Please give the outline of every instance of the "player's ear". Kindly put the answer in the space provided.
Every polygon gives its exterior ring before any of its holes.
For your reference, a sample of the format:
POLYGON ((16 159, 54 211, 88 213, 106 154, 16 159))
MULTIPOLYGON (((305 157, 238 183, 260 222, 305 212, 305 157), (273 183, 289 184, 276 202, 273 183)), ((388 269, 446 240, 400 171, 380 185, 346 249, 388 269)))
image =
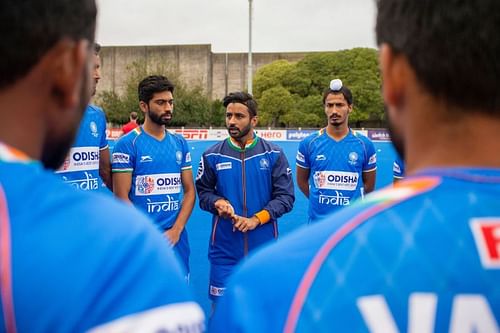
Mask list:
POLYGON ((259 120, 257 115, 255 116, 251 119, 251 123, 253 127, 256 127, 258 123, 258 119, 259 120))
POLYGON ((407 63, 405 55, 395 53, 393 49, 387 44, 381 44, 380 49, 379 58, 383 87, 382 91, 384 100, 388 108, 391 109, 394 107, 399 108, 404 99, 406 86, 406 67, 407 63))
POLYGON ((91 90, 90 77, 92 67, 90 53, 92 52, 89 46, 91 44, 86 40, 74 41, 65 39, 58 42, 45 56, 43 61, 46 61, 47 71, 52 79, 52 96, 55 97, 56 103, 63 109, 72 109, 82 104, 85 104, 89 101, 81 101, 82 98, 90 99, 91 90))
POLYGON ((143 102, 145 101, 140 101, 139 104, 139 106, 141 110, 143 113, 147 113, 148 109, 148 107, 147 103, 143 102))

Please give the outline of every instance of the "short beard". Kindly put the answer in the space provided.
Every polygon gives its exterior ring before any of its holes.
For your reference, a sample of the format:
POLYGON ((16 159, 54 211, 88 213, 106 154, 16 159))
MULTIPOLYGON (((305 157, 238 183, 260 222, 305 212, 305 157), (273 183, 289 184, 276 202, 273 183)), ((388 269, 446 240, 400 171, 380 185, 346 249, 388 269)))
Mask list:
POLYGON ((391 140, 394 147, 396 151, 400 157, 403 161, 405 160, 405 156, 404 141, 398 130, 391 120, 389 113, 386 108, 386 116, 388 120, 388 129, 391 140))
POLYGON ((235 127, 228 127, 228 132, 231 137, 236 140, 239 141, 244 137, 251 131, 252 127, 250 123, 245 127, 241 130, 239 130, 237 134, 231 134, 229 130, 232 129, 239 129, 235 127))
POLYGON ((148 109, 148 116, 151 120, 154 123, 161 126, 161 125, 165 125, 169 124, 171 119, 172 118, 163 120, 162 118, 163 117, 152 112, 148 109))
POLYGON ((54 132, 49 132, 42 147, 41 161, 45 168, 55 170, 61 166, 65 159, 73 143, 83 115, 91 96, 90 95, 91 91, 89 91, 88 82, 89 78, 87 75, 87 69, 83 68, 82 82, 80 94, 80 103, 77 108, 79 112, 77 117, 72 124, 68 124, 67 127, 68 131, 61 136, 60 137, 54 136, 54 132))

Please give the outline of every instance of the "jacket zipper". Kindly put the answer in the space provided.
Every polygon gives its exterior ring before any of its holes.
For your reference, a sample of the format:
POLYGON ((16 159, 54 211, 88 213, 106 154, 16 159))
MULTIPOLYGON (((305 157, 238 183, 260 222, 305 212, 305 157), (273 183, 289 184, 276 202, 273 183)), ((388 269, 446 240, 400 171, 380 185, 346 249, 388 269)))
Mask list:
MULTIPOLYGON (((246 195, 246 183, 245 162, 245 151, 242 151, 241 155, 242 161, 242 180, 243 200, 243 217, 247 217, 246 195)), ((247 256, 248 252, 248 232, 243 233, 244 241, 244 256, 247 256)))

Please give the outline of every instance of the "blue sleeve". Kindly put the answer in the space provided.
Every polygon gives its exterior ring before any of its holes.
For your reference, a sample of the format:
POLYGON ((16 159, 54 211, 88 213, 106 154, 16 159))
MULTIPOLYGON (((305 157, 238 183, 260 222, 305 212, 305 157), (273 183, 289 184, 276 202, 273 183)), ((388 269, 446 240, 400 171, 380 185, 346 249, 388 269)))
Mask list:
POLYGON ((105 115, 103 110, 99 108, 97 109, 101 112, 99 112, 99 118, 101 133, 100 132, 101 137, 100 144, 99 146, 100 150, 107 148, 108 148, 108 143, 106 134, 106 130, 107 124, 105 115))
POLYGON ((372 141, 367 138, 364 138, 366 153, 367 159, 366 157, 365 162, 363 167, 363 171, 371 171, 376 169, 377 167, 377 157, 375 147, 372 141))
POLYGON ((213 214, 217 214, 214 204, 217 200, 223 198, 219 195, 216 192, 217 176, 214 171, 205 153, 201 158, 197 173, 195 184, 199 199, 199 205, 201 209, 212 213, 213 214))
POLYGON ((398 156, 394 162, 393 165, 393 177, 396 178, 403 178, 404 176, 405 169, 404 167, 404 163, 398 156))
POLYGON ((294 193, 294 188, 291 170, 283 150, 279 149, 280 152, 272 171, 272 199, 268 202, 264 208, 268 211, 273 219, 275 219, 292 210, 295 198, 294 193))
POLYGON ((309 140, 310 139, 306 138, 300 142, 299 145, 296 157, 296 165, 303 168, 308 169, 310 168, 309 156, 308 149, 309 140))
POLYGON ((135 165, 135 159, 136 159, 134 146, 131 139, 129 135, 127 135, 118 140, 113 150, 112 157, 112 172, 133 172, 135 165))
POLYGON ((191 154, 188 143, 187 142, 182 136, 179 136, 179 137, 181 141, 183 157, 182 160, 181 169, 184 170, 192 169, 192 165, 191 154))

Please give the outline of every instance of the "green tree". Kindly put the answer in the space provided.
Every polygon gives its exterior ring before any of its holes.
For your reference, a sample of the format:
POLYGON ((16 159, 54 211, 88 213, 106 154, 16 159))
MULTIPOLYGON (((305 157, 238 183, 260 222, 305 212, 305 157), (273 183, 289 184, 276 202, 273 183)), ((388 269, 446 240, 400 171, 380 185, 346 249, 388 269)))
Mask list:
POLYGON ((259 116, 261 125, 276 127, 281 127, 286 125, 285 120, 283 117, 292 110, 294 103, 294 99, 288 90, 281 86, 277 86, 268 89, 263 92, 262 96, 258 102, 260 111, 260 115, 259 116))
POLYGON ((138 94, 137 87, 139 82, 148 75, 163 75, 169 78, 175 85, 174 97, 175 101, 174 108, 174 116, 170 126, 209 126, 212 106, 210 101, 201 87, 201 84, 188 86, 182 81, 180 74, 167 64, 156 61, 151 61, 157 65, 150 67, 145 61, 133 63, 126 68, 128 73, 123 94, 119 95, 111 91, 105 91, 100 93, 97 98, 97 103, 102 106, 106 113, 109 122, 116 124, 122 124, 128 121, 130 112, 135 111, 140 115, 140 122, 143 118, 143 114, 139 107, 138 94))

